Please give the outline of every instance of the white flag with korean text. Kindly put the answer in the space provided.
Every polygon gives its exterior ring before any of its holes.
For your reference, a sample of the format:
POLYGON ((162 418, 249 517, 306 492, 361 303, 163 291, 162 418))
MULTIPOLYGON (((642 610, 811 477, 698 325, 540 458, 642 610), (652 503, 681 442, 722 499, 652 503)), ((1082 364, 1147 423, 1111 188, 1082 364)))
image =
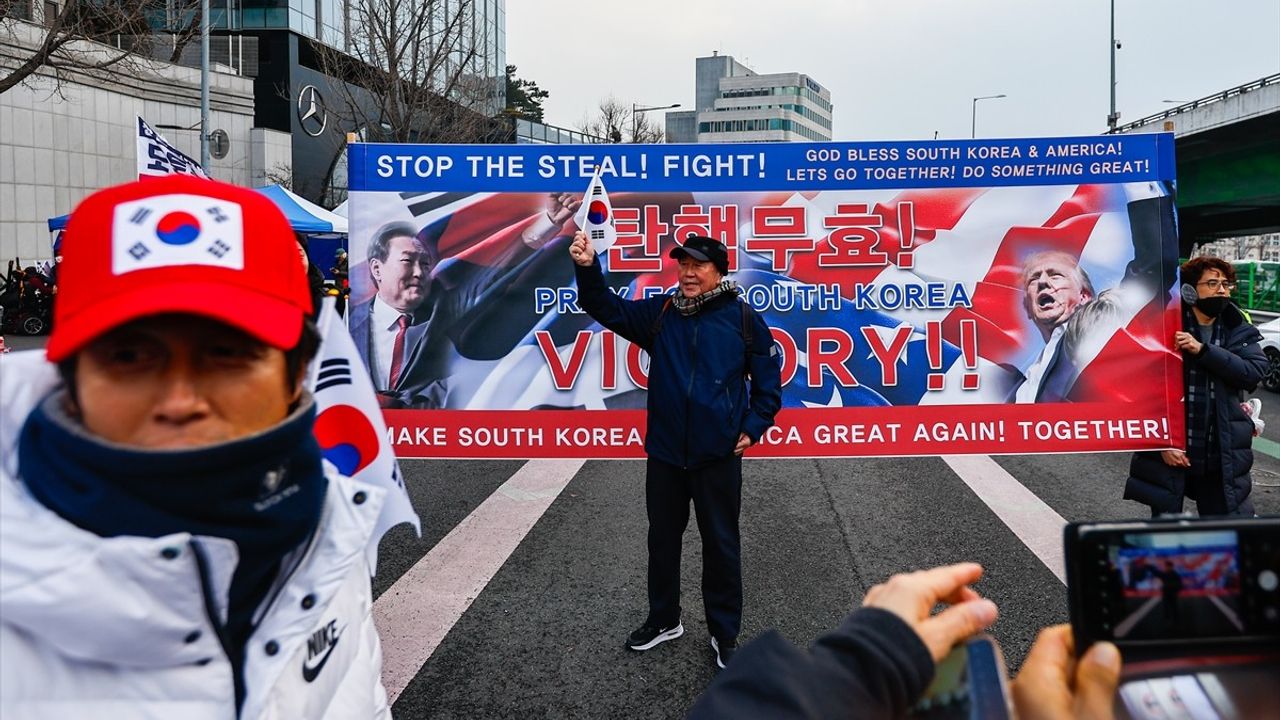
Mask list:
POLYGON ((162 176, 172 174, 184 174, 209 179, 208 175, 198 162, 175 148, 170 143, 157 133, 139 115, 137 119, 136 136, 136 162, 139 179, 149 176, 162 176))

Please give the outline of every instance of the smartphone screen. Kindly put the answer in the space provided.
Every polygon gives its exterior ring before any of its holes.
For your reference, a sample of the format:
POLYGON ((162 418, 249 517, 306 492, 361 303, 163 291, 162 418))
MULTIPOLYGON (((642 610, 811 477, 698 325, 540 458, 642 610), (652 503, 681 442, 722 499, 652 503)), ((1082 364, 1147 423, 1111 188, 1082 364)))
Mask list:
POLYGON ((1182 646, 1213 643, 1229 645, 1280 636, 1280 522, 1224 521, 1207 522, 1161 522, 1081 525, 1067 528, 1073 622, 1078 644, 1107 639, 1128 647, 1182 646))

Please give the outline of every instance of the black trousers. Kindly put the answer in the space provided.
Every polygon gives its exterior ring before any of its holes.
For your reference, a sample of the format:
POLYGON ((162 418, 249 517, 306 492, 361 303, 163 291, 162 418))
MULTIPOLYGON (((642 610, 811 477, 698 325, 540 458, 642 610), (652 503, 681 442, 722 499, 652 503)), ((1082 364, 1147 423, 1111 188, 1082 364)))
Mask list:
POLYGON ((649 457, 646 472, 646 505, 649 524, 648 540, 649 560, 648 577, 649 623, 665 627, 674 624, 680 617, 680 566, 683 534, 688 522, 690 499, 693 503, 703 547, 702 591, 708 629, 714 637, 724 640, 736 639, 741 625, 742 596, 739 523, 742 477, 740 456, 732 457, 689 471, 649 457))

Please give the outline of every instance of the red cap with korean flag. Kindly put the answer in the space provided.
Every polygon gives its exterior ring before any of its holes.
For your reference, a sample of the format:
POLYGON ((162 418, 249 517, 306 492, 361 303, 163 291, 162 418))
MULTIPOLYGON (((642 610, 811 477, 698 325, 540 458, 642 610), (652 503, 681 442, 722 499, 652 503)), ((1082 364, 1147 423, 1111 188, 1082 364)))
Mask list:
POLYGON ((286 218, 267 197, 248 188, 177 174, 142 180, 101 190, 82 201, 69 218, 54 310, 54 325, 45 354, 54 363, 73 355, 101 334, 138 318, 169 313, 193 314, 220 321, 279 349, 294 348, 300 337, 304 317, 312 311, 309 289, 292 230, 286 218))

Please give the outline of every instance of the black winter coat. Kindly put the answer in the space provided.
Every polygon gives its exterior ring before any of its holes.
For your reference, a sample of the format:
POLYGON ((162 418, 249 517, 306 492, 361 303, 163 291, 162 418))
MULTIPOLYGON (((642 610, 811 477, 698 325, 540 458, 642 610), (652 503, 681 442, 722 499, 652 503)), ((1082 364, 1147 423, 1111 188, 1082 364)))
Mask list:
MULTIPOLYGON (((1268 362, 1259 344, 1261 333, 1248 322, 1234 305, 1228 305, 1218 319, 1224 330, 1224 346, 1209 345, 1202 356, 1184 358, 1184 362, 1197 363, 1211 375, 1214 386, 1218 455, 1216 461, 1220 462, 1227 510, 1232 515, 1254 515, 1253 503, 1249 497, 1252 487, 1250 472, 1253 462, 1252 442, 1253 424, 1240 405, 1256 387, 1267 369, 1268 362)), ((1141 502, 1160 512, 1181 513, 1186 490, 1186 469, 1165 465, 1159 452, 1144 452, 1134 454, 1123 498, 1141 502)))
POLYGON ((697 468, 732 456, 740 434, 745 433, 756 443, 772 424, 781 404, 780 362, 769 327, 758 313, 747 307, 747 321, 751 323, 751 348, 745 347, 741 300, 731 293, 712 300, 695 315, 685 316, 669 306, 671 295, 661 295, 639 300, 623 300, 607 287, 598 256, 592 266, 575 266, 580 306, 600 324, 647 351, 651 358, 648 378, 646 452, 652 458, 683 468, 697 468))
POLYGON ((862 608, 850 614, 839 628, 819 638, 807 652, 796 648, 772 629, 744 646, 698 700, 688 716, 689 720, 737 720, 745 718, 767 718, 771 720, 800 720, 853 717, 871 720, 905 717, 932 680, 936 670, 931 655, 917 633, 896 615, 878 608, 862 608))

